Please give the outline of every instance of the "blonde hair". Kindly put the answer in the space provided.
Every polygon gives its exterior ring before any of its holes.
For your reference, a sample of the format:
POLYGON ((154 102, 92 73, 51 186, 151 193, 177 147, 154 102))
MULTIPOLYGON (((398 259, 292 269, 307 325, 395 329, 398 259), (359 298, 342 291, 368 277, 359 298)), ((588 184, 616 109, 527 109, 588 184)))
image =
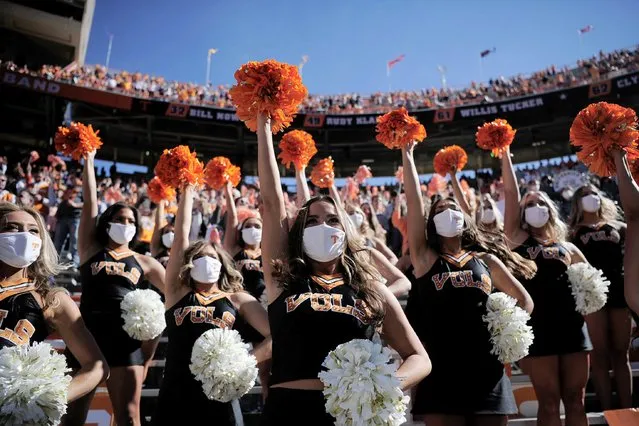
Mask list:
POLYGON ((603 192, 591 184, 586 184, 575 191, 571 204, 571 211, 568 222, 570 227, 574 232, 583 219, 583 209, 581 200, 584 196, 585 189, 588 189, 595 195, 599 197, 601 201, 600 207, 597 213, 599 218, 607 223, 623 220, 618 208, 612 200, 605 196, 603 192))
POLYGON ((219 245, 203 240, 197 240, 190 245, 184 252, 183 264, 180 270, 179 277, 180 283, 185 286, 195 290, 190 274, 191 269, 194 267, 193 260, 199 258, 207 247, 212 247, 222 265, 220 276, 217 284, 219 289, 224 292, 229 293, 244 291, 243 282, 243 278, 240 272, 235 269, 233 260, 229 254, 219 245))
POLYGON ((520 202, 520 225, 523 230, 529 232, 529 226, 525 220, 525 213, 527 200, 531 195, 536 194, 540 200, 542 200, 549 210, 549 219, 544 227, 549 237, 549 239, 555 242, 562 242, 567 240, 568 232, 568 228, 565 222, 561 219, 557 205, 553 202, 545 192, 541 191, 533 191, 525 193, 520 202))
POLYGON ((42 244, 40 254, 36 260, 26 268, 27 276, 34 284, 37 292, 43 299, 45 305, 43 310, 56 304, 55 294, 59 292, 67 292, 63 288, 53 288, 50 283, 51 279, 59 274, 63 270, 67 268, 59 263, 59 256, 54 246, 43 219, 39 212, 30 207, 19 206, 8 202, 0 202, 0 227, 4 224, 8 215, 15 212, 24 212, 33 217, 36 222, 42 244))

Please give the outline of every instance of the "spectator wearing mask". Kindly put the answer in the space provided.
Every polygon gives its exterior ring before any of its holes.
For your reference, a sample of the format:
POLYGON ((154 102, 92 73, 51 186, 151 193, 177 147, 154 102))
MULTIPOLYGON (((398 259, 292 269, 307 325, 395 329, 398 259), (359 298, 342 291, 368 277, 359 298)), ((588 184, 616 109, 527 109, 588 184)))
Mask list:
POLYGON ((4 201, 16 204, 16 197, 13 193, 9 192, 6 188, 8 180, 8 178, 4 173, 0 172, 0 201, 4 201))
POLYGON ((79 198, 80 192, 79 188, 75 187, 71 187, 65 191, 63 198, 58 207, 56 214, 56 223, 54 239, 54 245, 58 253, 62 252, 67 238, 69 238, 69 253, 75 266, 79 266, 79 260, 77 246, 78 230, 82 206, 82 202, 79 198))

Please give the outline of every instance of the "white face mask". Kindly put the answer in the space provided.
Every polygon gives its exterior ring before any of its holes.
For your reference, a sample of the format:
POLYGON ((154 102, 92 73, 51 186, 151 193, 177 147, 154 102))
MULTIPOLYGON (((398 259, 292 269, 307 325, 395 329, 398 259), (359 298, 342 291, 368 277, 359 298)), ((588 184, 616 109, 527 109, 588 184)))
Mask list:
POLYGON ((117 223, 109 223, 109 227, 108 234, 111 239, 118 244, 128 244, 133 238, 136 232, 136 228, 135 225, 125 225, 117 223))
POLYGON ((167 232, 162 235, 162 244, 167 248, 171 248, 174 240, 174 232, 167 232))
POLYGON ((544 226, 548 222, 549 218, 549 211, 548 207, 544 206, 533 206, 525 209, 525 220, 527 224, 535 228, 540 228, 544 226))
POLYGON ((459 235, 463 232, 464 222, 464 217, 462 212, 450 209, 446 209, 433 217, 436 229, 438 235, 445 237, 454 237, 459 235))
POLYGON ((363 223, 364 219, 364 217, 362 214, 358 213, 355 213, 348 216, 357 229, 359 229, 363 223))
POLYGON ((481 222, 484 224, 490 224, 494 223, 496 219, 494 211, 491 209, 484 209, 481 216, 481 222))
POLYGON ((600 208, 601 204, 601 199, 597 196, 593 194, 585 195, 581 200, 581 204, 584 211, 592 213, 598 212, 600 208))
POLYGON ((42 244, 42 240, 29 232, 14 232, 9 233, 0 233, 0 261, 15 268, 23 268, 27 267, 37 260, 40 254, 42 244))
POLYGON ((217 259, 209 256, 204 256, 193 260, 193 267, 190 272, 190 276, 197 282, 210 284, 215 283, 219 280, 222 266, 221 262, 217 259))
POLYGON ((261 243, 262 237, 262 228, 256 228, 252 227, 250 228, 246 228, 242 229, 242 238, 245 243, 249 245, 257 245, 261 243))
POLYGON ((345 233, 341 230, 327 225, 323 224, 305 228, 303 236, 303 246, 306 255, 317 262, 328 262, 334 260, 343 253, 345 242, 345 233))

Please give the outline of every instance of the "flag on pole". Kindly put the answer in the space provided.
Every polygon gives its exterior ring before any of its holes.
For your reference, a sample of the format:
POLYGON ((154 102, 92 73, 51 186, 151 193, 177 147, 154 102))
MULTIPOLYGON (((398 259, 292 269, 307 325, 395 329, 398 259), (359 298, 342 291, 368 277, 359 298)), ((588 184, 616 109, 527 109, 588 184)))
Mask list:
POLYGON ((594 29, 594 26, 590 25, 586 25, 588 26, 582 28, 578 30, 578 33, 579 35, 590 32, 591 31, 594 29))
POLYGON ((218 49, 212 48, 210 50, 209 48, 208 54, 211 55, 212 55, 218 52, 218 49))
POLYGON ((301 63, 300 61, 299 68, 301 69, 308 61, 309 60, 309 56, 307 55, 303 55, 301 58, 301 63))
POLYGON ((393 66, 402 61, 405 57, 405 56, 406 55, 402 54, 396 58, 387 62, 387 67, 389 71, 393 66))
POLYGON ((487 49, 480 52, 480 57, 483 58, 487 56, 492 53, 496 52, 496 48, 491 48, 493 49, 487 49))

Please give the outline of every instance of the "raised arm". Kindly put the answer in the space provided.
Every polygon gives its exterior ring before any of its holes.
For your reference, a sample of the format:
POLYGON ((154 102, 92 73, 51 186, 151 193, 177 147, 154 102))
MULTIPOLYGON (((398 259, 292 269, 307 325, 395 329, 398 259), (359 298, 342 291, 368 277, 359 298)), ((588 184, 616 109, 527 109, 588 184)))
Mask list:
POLYGON ((434 261, 435 255, 427 248, 424 212, 424 206, 419 186, 418 174, 415 166, 413 153, 414 143, 410 146, 401 149, 404 174, 404 190, 407 203, 407 224, 410 254, 412 263, 415 270, 415 276, 418 277, 426 273, 434 261))
POLYGON ((620 197, 626 220, 628 224, 637 224, 639 227, 639 185, 634 180, 631 173, 625 152, 616 149, 613 153, 615 163, 617 171, 617 175, 620 197))
POLYGON ((223 245, 226 251, 232 255, 234 255, 237 249, 237 229, 239 225, 237 210, 233 197, 232 184, 229 182, 224 188, 224 192, 226 200, 226 219, 223 245))
POLYGON ((522 240, 524 232, 521 228, 520 221, 520 208, 519 204, 521 200, 520 192, 510 154, 510 150, 508 148, 502 156, 502 174, 504 186, 505 203, 504 222, 504 231, 507 238, 511 243, 517 244, 518 240, 522 240))
POLYGON ((165 225, 166 220, 165 219, 165 201, 163 200, 157 205, 155 213, 155 218, 154 229, 150 245, 151 255, 155 257, 155 256, 159 255, 162 250, 161 240, 162 234, 161 230, 165 225))
POLYGON ((311 198, 306 176, 305 171, 305 167, 301 168, 295 168, 295 173, 297 189, 296 203, 298 208, 300 208, 311 198))
MULTIPOLYGON (((181 192, 176 216, 174 226, 174 241, 172 245, 166 269, 165 278, 165 306, 170 307, 174 305, 182 295, 180 291, 179 276, 182 265, 184 254, 189 245, 189 234, 191 226, 192 216, 193 201, 195 194, 195 188, 189 184, 181 192)), ((184 292, 189 290, 184 288, 184 292)))
POLYGON ((258 170, 261 192, 261 210, 263 221, 263 237, 261 246, 266 289, 269 303, 276 299, 281 291, 272 278, 272 261, 276 259, 287 260, 288 226, 288 220, 277 162, 274 152, 270 120, 265 116, 260 114, 257 121, 258 159, 258 170))
POLYGON ((344 207, 342 199, 340 192, 337 188, 334 183, 329 187, 329 193, 330 195, 335 201, 338 206, 343 209, 344 207))
POLYGON ((471 207, 463 192, 461 188, 460 182, 457 176, 456 169, 449 172, 453 189, 454 195, 463 212, 469 216, 474 217, 471 210, 471 207))
POLYGON ((82 183, 82 193, 84 201, 82 208, 78 233, 78 247, 80 263, 84 263, 98 248, 98 244, 95 237, 96 231, 96 221, 98 214, 97 192, 94 166, 95 150, 86 157, 84 164, 82 183))

